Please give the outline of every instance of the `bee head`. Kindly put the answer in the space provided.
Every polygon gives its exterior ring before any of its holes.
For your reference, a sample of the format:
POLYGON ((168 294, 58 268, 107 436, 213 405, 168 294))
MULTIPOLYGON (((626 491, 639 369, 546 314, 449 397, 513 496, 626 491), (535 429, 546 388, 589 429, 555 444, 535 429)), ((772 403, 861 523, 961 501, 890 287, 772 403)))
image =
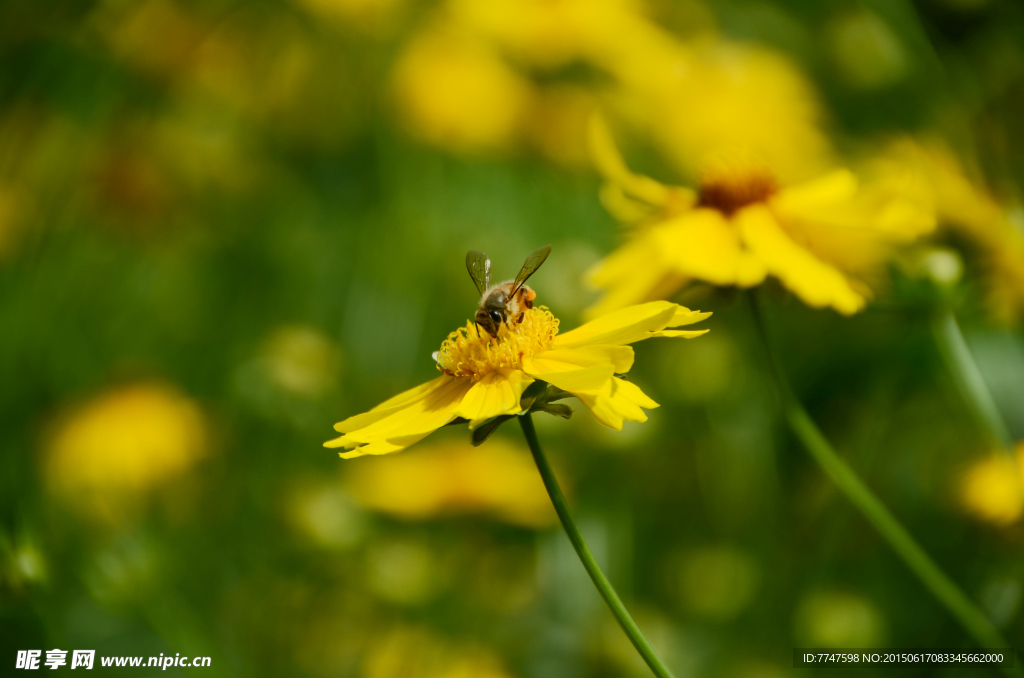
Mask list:
POLYGON ((504 320, 502 315, 499 311, 493 310, 479 309, 475 315, 475 322, 485 330, 489 334, 493 337, 497 338, 498 329, 500 325, 504 320))

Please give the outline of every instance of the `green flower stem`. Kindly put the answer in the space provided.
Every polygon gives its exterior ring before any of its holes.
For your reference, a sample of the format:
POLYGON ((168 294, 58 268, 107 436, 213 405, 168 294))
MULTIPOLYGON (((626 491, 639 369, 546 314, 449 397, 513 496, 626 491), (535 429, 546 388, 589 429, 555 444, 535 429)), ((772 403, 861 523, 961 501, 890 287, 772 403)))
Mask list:
POLYGON ((933 335, 943 359, 955 382, 965 403, 970 410, 978 425, 993 447, 1012 454, 1012 439, 980 371, 975 362, 952 311, 947 308, 936 314, 931 323, 933 335))
POLYGON ((673 678, 672 674, 634 621, 598 564, 586 543, 573 517, 566 500, 560 489, 555 475, 540 446, 531 415, 527 412, 518 417, 522 429, 546 488, 565 531, 586 570, 600 594, 626 634, 654 674, 660 678, 673 678))
MULTIPOLYGON (((988 619, 935 563, 885 506, 846 463, 837 454, 809 416, 792 391, 768 337, 756 299, 751 295, 755 324, 767 351, 771 370, 781 399, 785 418, 796 435, 828 476, 877 530, 930 592, 980 645, 986 648, 1010 648, 1010 644, 1001 636, 988 619)), ((1012 673, 1019 676, 1019 669, 1014 669, 1012 673)))

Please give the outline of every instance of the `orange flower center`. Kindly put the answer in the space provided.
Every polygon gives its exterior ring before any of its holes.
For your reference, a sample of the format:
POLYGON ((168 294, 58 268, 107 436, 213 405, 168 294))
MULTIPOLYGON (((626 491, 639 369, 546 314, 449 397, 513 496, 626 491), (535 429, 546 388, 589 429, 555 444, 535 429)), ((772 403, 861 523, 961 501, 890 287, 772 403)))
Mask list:
POLYGON ((700 184, 697 206, 715 209, 728 216, 746 206, 765 201, 775 193, 778 187, 773 177, 766 172, 758 170, 746 170, 719 174, 706 177, 700 184))
POLYGON ((493 337, 472 322, 452 332, 434 355, 438 370, 451 376, 480 378, 500 369, 521 369, 523 360, 550 347, 558 330, 559 322, 546 307, 534 307, 523 312, 521 323, 515 317, 499 327, 497 338, 493 337))

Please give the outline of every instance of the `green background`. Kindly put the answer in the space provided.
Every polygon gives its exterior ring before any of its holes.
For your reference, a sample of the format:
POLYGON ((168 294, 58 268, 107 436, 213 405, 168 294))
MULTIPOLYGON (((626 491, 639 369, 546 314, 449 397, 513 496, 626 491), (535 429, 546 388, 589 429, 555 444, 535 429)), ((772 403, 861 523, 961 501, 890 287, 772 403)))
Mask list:
MULTIPOLYGON (((204 27, 230 26, 252 39, 255 100, 282 34, 311 46, 317 77, 299 98, 261 108, 184 95, 175 80, 125 61, 97 35, 112 2, 7 0, 0 7, 0 178, 32 198, 0 261, 0 663, 7 676, 18 649, 96 648, 98 655, 180 653, 212 656, 206 676, 362 676, 367 648, 401 624, 428 630, 432 637, 491 648, 511 675, 531 678, 644 675, 559 529, 528 530, 475 514, 409 522, 349 507, 358 534, 342 549, 321 549, 297 532, 281 507, 297 483, 337 483, 349 465, 321 446, 333 423, 437 375, 429 354, 474 311, 475 294, 462 262, 468 248, 481 249, 510 277, 532 249, 550 241, 553 255, 532 281, 543 301, 571 328, 594 296, 581 285, 582 271, 619 242, 619 228, 597 202, 598 177, 586 168, 560 168, 526 151, 491 158, 457 155, 410 140, 397 121, 385 87, 394 55, 431 7, 415 3, 384 36, 320 21, 301 6, 274 1, 179 3, 204 27), (116 384, 155 379, 173 384, 200 404, 212 430, 211 454, 183 481, 116 528, 97 528, 49 493, 41 470, 47 432, 60 413, 116 384), (327 388, 313 397, 288 393, 252 367, 276 329, 297 325, 315 330, 338 351, 327 388), (390 598, 369 582, 377 564, 406 549, 427 559, 424 594, 412 602, 390 598), (156 147, 149 130, 167 119, 187 129, 178 147, 156 147), (17 555, 28 544, 39 554, 45 574, 19 575, 17 555), (521 590, 526 602, 509 604, 509 592, 521 590), (113 165, 97 171, 97 152, 113 165)), ((640 344, 631 378, 661 404, 646 423, 608 432, 580 408, 572 421, 538 420, 542 440, 573 490, 572 503, 587 537, 629 606, 679 676, 782 676, 819 670, 791 668, 792 648, 824 642, 891 647, 971 647, 973 643, 823 475, 783 425, 744 295, 697 287, 679 301, 713 313, 705 338, 640 344)), ((942 364, 927 322, 940 297, 926 285, 897 276, 878 307, 852 318, 807 308, 772 283, 762 290, 769 321, 798 394, 832 442, 944 569, 1017 645, 1023 642, 1021 524, 996 529, 967 516, 957 503, 956 482, 966 464, 990 454, 942 364)), ((709 5, 726 36, 781 48, 812 76, 831 111, 830 127, 837 141, 943 126, 954 141, 976 147, 994 186, 1010 186, 1024 177, 1024 10, 1014 2, 722 2, 709 5), (908 65, 899 80, 867 88, 852 85, 829 51, 825 25, 842 11, 870 11, 896 36, 908 65)), ((968 340, 1015 437, 1024 436, 1024 337, 986 319, 969 250, 966 277, 954 294, 968 340)), ((661 25, 683 31, 687 9, 667 2, 653 6, 661 25)), ((515 426, 497 433, 524 447, 515 426)), ((960 666, 919 675, 967 675, 960 666)), ((436 438, 467 437, 466 430, 444 430, 436 438)))

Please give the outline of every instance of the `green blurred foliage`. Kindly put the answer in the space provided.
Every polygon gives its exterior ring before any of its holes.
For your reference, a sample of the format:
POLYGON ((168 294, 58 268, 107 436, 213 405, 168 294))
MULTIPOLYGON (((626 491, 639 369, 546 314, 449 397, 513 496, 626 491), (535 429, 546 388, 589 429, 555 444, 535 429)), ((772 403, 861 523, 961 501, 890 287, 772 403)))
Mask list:
MULTIPOLYGON (((409 521, 359 507, 343 488, 350 463, 321 448, 333 423, 437 374, 429 354, 474 311, 474 291, 462 265, 470 247, 490 253, 500 274, 512 275, 527 252, 550 241, 554 252, 533 285, 567 328, 594 297, 581 283, 582 272, 617 243, 617 227, 597 202, 598 179, 585 167, 554 162, 536 150, 456 154, 415 141, 397 118, 388 83, 395 56, 434 8, 424 3, 9 0, 0 5, 0 580, 0 661, 10 670, 17 649, 96 649, 99 655, 209 654, 208 676, 645 676, 559 530, 522 528, 476 513, 409 521), (206 455, 165 485, 144 489, 100 520, 47 480, 52 441, 64 421, 98 396, 135 383, 162 383, 196 402, 206 421, 206 455)), ((968 638, 828 481, 783 428, 744 296, 698 287, 680 301, 715 314, 703 339, 638 346, 633 379, 662 404, 646 424, 605 431, 586 415, 537 421, 597 556, 678 676, 787 676, 794 644, 969 647, 968 638)), ((806 308, 774 286, 766 289, 771 323, 800 396, 834 443, 935 558, 1016 644, 1024 642, 1022 524, 993 526, 966 515, 959 503, 958 477, 988 450, 945 373, 927 326, 936 291, 899 274, 877 306, 852 319, 806 308)), ((842 145, 858 138, 938 128, 976 152, 992 185, 1005 188, 1024 180, 1024 10, 999 0, 715 2, 707 6, 665 0, 651 4, 654 19, 680 36, 711 20, 729 37, 775 46, 810 73, 829 106, 832 136, 842 145)), ((1024 339, 1018 329, 989 325, 969 267, 956 299, 977 359, 1016 438, 1024 437, 1024 339)), ((455 445, 467 432, 444 429, 433 437, 455 445)), ((518 445, 512 426, 498 432, 518 445)))

